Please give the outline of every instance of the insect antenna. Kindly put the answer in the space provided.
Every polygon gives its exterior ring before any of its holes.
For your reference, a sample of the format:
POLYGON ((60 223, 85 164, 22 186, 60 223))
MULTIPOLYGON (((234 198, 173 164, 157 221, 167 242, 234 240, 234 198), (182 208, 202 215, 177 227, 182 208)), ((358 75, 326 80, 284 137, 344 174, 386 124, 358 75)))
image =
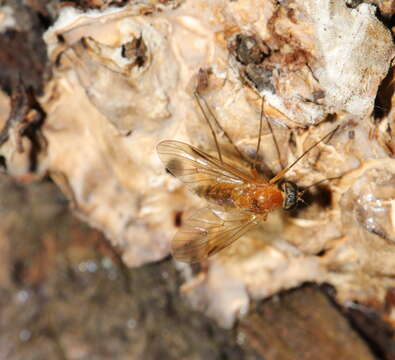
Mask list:
POLYGON ((320 180, 304 188, 303 189, 303 193, 308 189, 312 187, 316 186, 324 182, 328 181, 337 180, 335 179, 339 179, 344 175, 339 175, 341 176, 332 177, 320 180))
POLYGON ((318 141, 311 146, 301 155, 290 165, 282 170, 268 182, 272 183, 276 183, 294 166, 308 153, 327 138, 332 138, 335 132, 339 129, 340 125, 338 125, 335 129, 331 131, 324 136, 318 141))
POLYGON ((339 179, 344 175, 339 175, 341 176, 332 177, 320 180, 308 186, 303 188, 303 190, 299 190, 297 194, 298 201, 302 202, 305 204, 307 203, 303 200, 303 196, 308 189, 316 186, 324 182, 339 179))

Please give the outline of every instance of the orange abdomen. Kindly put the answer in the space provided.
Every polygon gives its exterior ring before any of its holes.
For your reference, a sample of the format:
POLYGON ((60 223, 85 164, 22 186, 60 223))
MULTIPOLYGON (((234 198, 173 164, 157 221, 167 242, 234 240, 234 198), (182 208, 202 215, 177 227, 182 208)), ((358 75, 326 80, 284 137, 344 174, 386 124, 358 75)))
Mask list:
POLYGON ((237 209, 250 211, 257 214, 263 214, 282 206, 283 202, 283 195, 276 185, 268 183, 232 184, 218 183, 214 185, 209 185, 196 189, 197 194, 203 197, 209 201, 217 204, 229 209, 237 209))
POLYGON ((235 198, 234 200, 237 207, 243 209, 248 210, 257 214, 263 214, 282 206, 283 202, 283 196, 282 192, 278 189, 277 185, 266 183, 261 183, 259 184, 250 184, 239 187, 235 189, 236 191, 235 198))

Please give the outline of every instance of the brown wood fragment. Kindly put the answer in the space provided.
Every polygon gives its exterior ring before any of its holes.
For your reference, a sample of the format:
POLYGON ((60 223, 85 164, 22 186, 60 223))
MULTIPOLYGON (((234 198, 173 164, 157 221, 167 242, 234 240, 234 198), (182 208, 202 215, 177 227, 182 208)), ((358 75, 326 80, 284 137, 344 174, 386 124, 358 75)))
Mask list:
POLYGON ((378 358, 384 360, 395 360, 395 337, 391 313, 392 313, 394 305, 395 296, 394 288, 389 288, 387 292, 384 305, 381 308, 372 304, 370 307, 359 304, 354 304, 354 306, 346 310, 347 317, 349 318, 354 328, 358 329, 359 333, 365 338, 368 339, 378 358))
POLYGON ((374 357, 368 347, 351 327, 346 320, 317 287, 311 286, 306 286, 300 289, 273 298, 258 305, 256 310, 244 319, 241 323, 239 329, 246 337, 252 346, 267 360, 318 360, 334 359, 339 360, 345 359, 373 360, 374 357))

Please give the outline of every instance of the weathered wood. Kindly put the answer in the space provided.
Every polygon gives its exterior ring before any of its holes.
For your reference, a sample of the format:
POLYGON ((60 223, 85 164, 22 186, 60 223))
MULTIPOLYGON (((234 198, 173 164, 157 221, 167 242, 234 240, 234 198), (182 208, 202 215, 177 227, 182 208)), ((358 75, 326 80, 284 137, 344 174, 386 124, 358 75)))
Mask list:
POLYGON ((258 305, 255 311, 245 318, 240 325, 240 329, 254 348, 267 360, 317 360, 341 360, 345 359, 371 360, 375 359, 368 347, 351 327, 346 319, 333 305, 317 286, 305 286, 300 289, 288 292, 270 299, 258 305))

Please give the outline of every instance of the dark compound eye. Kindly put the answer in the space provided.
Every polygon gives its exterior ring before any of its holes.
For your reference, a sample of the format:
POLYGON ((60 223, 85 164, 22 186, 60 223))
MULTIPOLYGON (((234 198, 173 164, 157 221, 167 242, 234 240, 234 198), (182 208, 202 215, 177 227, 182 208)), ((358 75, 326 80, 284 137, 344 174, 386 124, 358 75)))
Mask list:
POLYGON ((290 210, 294 209, 297 205, 298 201, 298 188, 296 184, 292 182, 288 181, 284 181, 281 186, 282 190, 284 191, 285 195, 283 203, 283 209, 286 210, 290 210))

